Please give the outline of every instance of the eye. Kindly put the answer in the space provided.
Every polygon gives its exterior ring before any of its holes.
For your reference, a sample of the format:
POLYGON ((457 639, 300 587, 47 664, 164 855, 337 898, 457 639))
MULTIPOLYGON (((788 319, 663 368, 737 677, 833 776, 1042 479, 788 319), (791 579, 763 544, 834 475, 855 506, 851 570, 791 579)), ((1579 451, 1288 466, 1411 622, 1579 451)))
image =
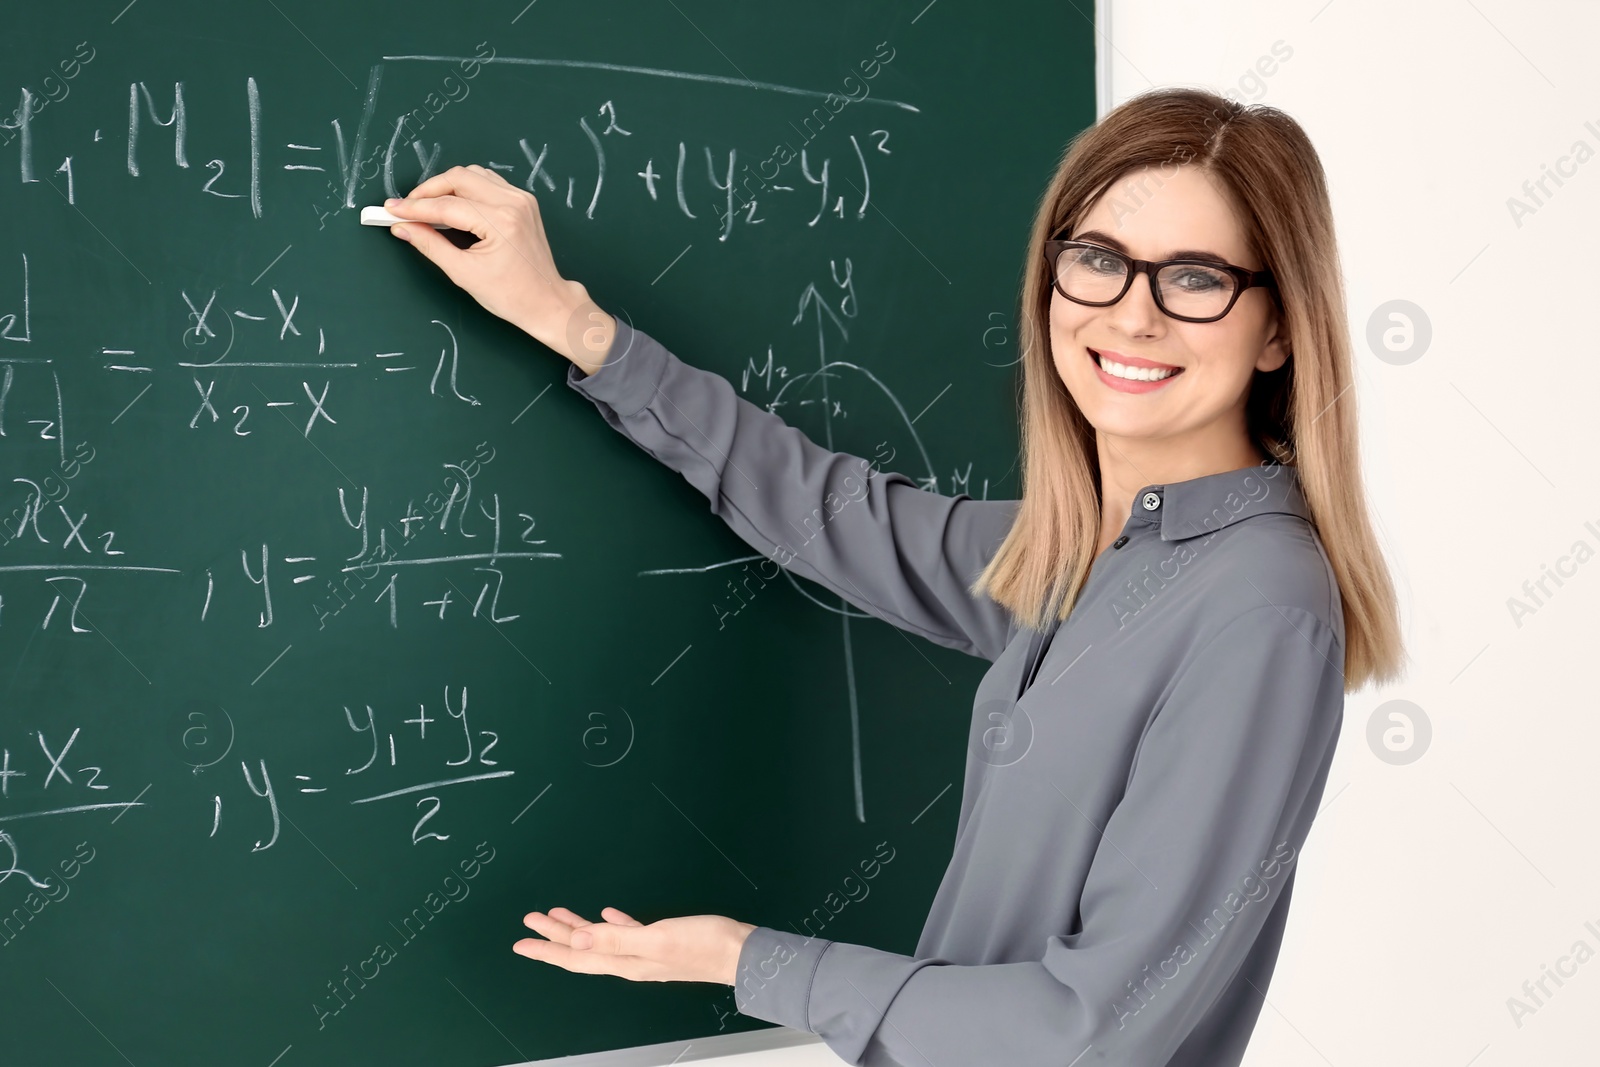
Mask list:
POLYGON ((1086 250, 1082 255, 1080 261, 1090 270, 1100 274, 1120 274, 1124 270, 1121 260, 1116 257, 1104 252, 1093 250, 1086 250))
POLYGON ((1176 288, 1189 293, 1201 293, 1210 292, 1223 287, 1227 284, 1228 278, 1220 272, 1198 266, 1179 266, 1172 269, 1166 280, 1176 288))

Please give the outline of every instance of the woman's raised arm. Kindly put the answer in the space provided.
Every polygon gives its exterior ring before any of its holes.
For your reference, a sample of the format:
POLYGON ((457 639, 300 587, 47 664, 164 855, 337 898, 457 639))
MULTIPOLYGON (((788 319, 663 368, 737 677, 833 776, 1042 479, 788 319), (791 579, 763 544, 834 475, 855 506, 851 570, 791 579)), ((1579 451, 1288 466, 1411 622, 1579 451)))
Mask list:
POLYGON ((536 198, 482 168, 454 168, 419 185, 405 200, 387 205, 391 213, 421 222, 440 222, 478 234, 479 243, 462 250, 428 226, 410 222, 393 227, 484 306, 570 360, 568 385, 596 404, 609 424, 695 486, 736 534, 776 564, 818 583, 875 616, 939 644, 992 660, 1004 649, 1010 629, 1009 611, 986 597, 973 597, 967 589, 1010 528, 1017 502, 939 495, 867 459, 823 448, 771 412, 739 396, 725 377, 681 361, 651 336, 599 310, 581 284, 560 278, 545 237, 536 198))

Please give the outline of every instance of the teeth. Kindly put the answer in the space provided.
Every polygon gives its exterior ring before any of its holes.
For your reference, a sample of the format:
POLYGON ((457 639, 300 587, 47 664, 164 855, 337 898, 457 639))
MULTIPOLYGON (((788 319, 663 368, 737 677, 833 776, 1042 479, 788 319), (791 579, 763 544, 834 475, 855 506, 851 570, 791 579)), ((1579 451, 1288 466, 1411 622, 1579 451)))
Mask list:
POLYGON ((1153 381, 1162 380, 1178 372, 1174 369, 1140 368, 1125 366, 1101 356, 1097 356, 1098 363, 1106 372, 1114 376, 1135 381, 1153 381))

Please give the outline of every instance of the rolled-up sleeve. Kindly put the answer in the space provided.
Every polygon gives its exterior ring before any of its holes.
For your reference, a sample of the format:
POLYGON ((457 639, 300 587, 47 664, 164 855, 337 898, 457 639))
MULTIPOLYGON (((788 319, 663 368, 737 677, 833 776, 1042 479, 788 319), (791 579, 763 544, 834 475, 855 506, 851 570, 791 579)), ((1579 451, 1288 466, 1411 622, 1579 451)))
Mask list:
POLYGON ((598 406, 607 423, 701 491, 735 534, 780 566, 817 583, 878 618, 944 646, 993 661, 1003 651, 1009 632, 1010 615, 1002 605, 967 590, 1010 528, 1017 502, 976 500, 964 493, 948 497, 923 489, 903 475, 880 469, 876 461, 825 449, 773 413, 739 396, 724 376, 685 364, 656 340, 619 319, 608 356, 598 370, 587 376, 575 365, 568 369, 567 384, 598 406))
MULTIPOLYGON (((1036 961, 959 965, 758 927, 745 943, 739 962, 736 1003, 744 1014, 818 1034, 846 1063, 968 1067, 1097 1064, 1155 1067, 1166 1064, 1227 989, 1289 882, 1321 797, 1343 718, 1343 648, 1333 628, 1308 610, 1267 604, 1234 617, 1185 657, 1144 729, 1123 796, 1105 824, 1079 900, 1079 928, 1045 937, 1036 961)), ((1199 1048, 1184 1062, 1208 1062, 1199 1048)))

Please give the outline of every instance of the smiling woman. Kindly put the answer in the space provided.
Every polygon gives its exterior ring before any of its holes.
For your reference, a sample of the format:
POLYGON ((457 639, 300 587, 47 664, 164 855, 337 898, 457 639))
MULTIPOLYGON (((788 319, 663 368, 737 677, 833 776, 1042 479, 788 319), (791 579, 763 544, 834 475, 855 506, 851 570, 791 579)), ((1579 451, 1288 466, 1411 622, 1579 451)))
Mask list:
POLYGON ((1193 90, 1157 90, 1126 102, 1072 142, 1043 198, 1026 252, 1021 304, 1023 496, 1019 502, 941 495, 892 470, 849 486, 866 461, 819 446, 716 374, 690 366, 634 324, 614 319, 554 266, 536 199, 480 167, 453 168, 385 206, 405 221, 392 227, 483 305, 570 361, 566 380, 616 430, 696 487, 737 536, 775 560, 789 520, 847 495, 852 501, 780 563, 889 624, 993 662, 975 694, 956 844, 913 956, 705 914, 643 922, 610 907, 594 923, 565 907, 527 913, 515 952, 574 972, 732 985, 740 1012, 818 1034, 847 1063, 1030 1067, 1085 1062, 1150 1067, 1237 1067, 1277 962, 1296 870, 1338 742, 1345 691, 1395 675, 1401 658, 1394 593, 1365 512, 1334 226, 1321 166, 1302 129, 1284 113, 1193 90), (472 230, 479 242, 460 250, 426 223, 472 230), (1129 186, 1144 193, 1132 215, 1119 207, 1129 186))

